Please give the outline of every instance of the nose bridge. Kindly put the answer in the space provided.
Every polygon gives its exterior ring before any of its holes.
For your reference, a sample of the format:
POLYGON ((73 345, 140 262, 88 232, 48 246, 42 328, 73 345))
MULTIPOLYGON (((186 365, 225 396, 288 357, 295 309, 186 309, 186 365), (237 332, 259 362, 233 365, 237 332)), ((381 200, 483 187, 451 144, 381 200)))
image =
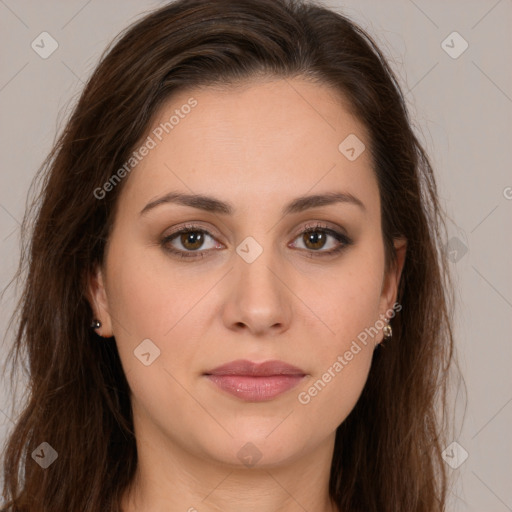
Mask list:
POLYGON ((255 237, 251 236, 246 237, 236 248, 237 257, 235 271, 245 288, 241 290, 246 294, 258 295, 262 293, 268 295, 267 300, 270 300, 280 294, 282 285, 276 277, 277 269, 280 265, 272 239, 272 230, 266 233, 262 232, 255 237))
POLYGON ((245 324, 250 330, 262 331, 276 325, 283 327, 288 324, 290 311, 289 297, 286 296, 289 292, 282 282, 284 280, 283 267, 280 262, 273 242, 272 231, 247 237, 240 242, 236 248, 236 257, 231 279, 233 280, 233 289, 228 310, 232 312, 227 322, 235 324, 245 324))

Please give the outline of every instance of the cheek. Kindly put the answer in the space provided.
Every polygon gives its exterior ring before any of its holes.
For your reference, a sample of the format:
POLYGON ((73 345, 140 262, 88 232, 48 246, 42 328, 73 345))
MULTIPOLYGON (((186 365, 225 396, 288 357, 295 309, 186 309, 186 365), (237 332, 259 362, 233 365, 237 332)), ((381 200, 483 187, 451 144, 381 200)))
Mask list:
POLYGON ((371 364, 371 359, 373 351, 371 347, 356 343, 349 346, 349 350, 338 354, 333 354, 328 365, 324 366, 318 375, 314 375, 299 392, 297 396, 297 406, 305 423, 304 427, 312 431, 318 429, 332 432, 346 419, 358 401, 367 379, 371 364), (347 352, 352 354, 349 361, 346 356, 347 352))
POLYGON ((329 330, 324 325, 315 327, 317 332, 321 328, 325 335, 309 337, 309 346, 304 348, 304 353, 309 353, 314 364, 314 372, 297 393, 297 405, 304 413, 304 421, 308 423, 310 429, 318 428, 318 418, 322 418, 323 428, 332 431, 348 416, 358 400, 366 382, 371 365, 374 348, 379 332, 375 327, 378 317, 380 282, 367 274, 363 283, 358 278, 353 281, 348 278, 335 287, 329 289, 322 295, 317 298, 317 306, 322 304, 325 306, 320 317, 329 330))
MULTIPOLYGON (((165 265, 165 258, 148 258, 144 251, 130 250, 131 257, 122 256, 127 253, 119 243, 118 247, 113 244, 109 253, 109 269, 108 294, 110 311, 117 345, 126 375, 135 369, 134 378, 144 371, 152 378, 156 368, 166 369, 173 374, 175 368, 187 368, 197 350, 197 344, 194 340, 195 336, 189 329, 195 306, 211 285, 198 283, 197 286, 189 286, 182 273, 169 265, 165 265), (155 362, 146 368, 136 356, 138 348, 144 342, 156 356, 155 362), (147 370, 151 370, 151 377, 147 370)), ((164 373, 162 379, 167 380, 172 377, 164 373)), ((162 383, 155 382, 156 390, 162 383)), ((141 385, 152 386, 144 381, 141 385)))
POLYGON ((120 240, 117 244, 113 243, 109 255, 109 264, 110 274, 108 294, 114 324, 117 324, 121 335, 127 332, 136 337, 163 337, 172 330, 182 316, 193 307, 201 291, 197 289, 198 282, 193 286, 189 286, 179 266, 169 263, 168 259, 155 248, 149 248, 142 245, 138 246, 132 241, 129 245, 120 240), (131 257, 125 257, 128 252, 131 257))
POLYGON ((194 359, 197 355, 201 338, 190 329, 194 306, 207 289, 188 288, 183 275, 150 260, 142 257, 123 258, 120 251, 111 250, 111 264, 109 295, 109 300, 117 347, 131 392, 134 414, 144 417, 149 416, 160 430, 174 433, 186 439, 188 426, 203 413, 187 391, 190 368, 194 370, 194 359), (143 354, 150 353, 145 365, 143 354))
MULTIPOLYGON (((322 354, 331 357, 333 352, 342 352, 347 349, 352 340, 360 336, 361 342, 365 333, 374 326, 379 318, 379 308, 381 300, 382 276, 383 264, 379 257, 379 251, 369 251, 365 252, 361 251, 354 252, 340 264, 338 268, 332 268, 317 281, 317 286, 310 286, 302 292, 308 307, 314 314, 311 327, 316 323, 316 331, 322 336, 314 342, 322 354)), ((368 344, 374 345, 375 340, 368 339, 368 344)))
POLYGON ((324 283, 322 290, 318 289, 308 295, 308 306, 317 313, 318 321, 315 329, 319 335, 314 337, 314 351, 310 347, 304 347, 311 355, 315 362, 315 372, 298 392, 297 401, 304 410, 305 421, 311 423, 310 428, 318 427, 318 418, 321 417, 327 428, 335 429, 348 415, 355 405, 365 385, 371 365, 374 347, 379 335, 379 308, 382 277, 380 272, 382 263, 377 250, 367 252, 367 258, 360 252, 353 261, 345 261, 346 265, 340 268, 340 272, 324 283))

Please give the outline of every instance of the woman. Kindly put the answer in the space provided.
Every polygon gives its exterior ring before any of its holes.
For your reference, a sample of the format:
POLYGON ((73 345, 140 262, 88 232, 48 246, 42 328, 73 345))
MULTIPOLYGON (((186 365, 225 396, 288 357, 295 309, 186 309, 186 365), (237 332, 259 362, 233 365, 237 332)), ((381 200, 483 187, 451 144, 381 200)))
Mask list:
POLYGON ((6 445, 4 469, 4 511, 250 511, 429 512, 445 510, 448 481, 441 453, 446 445, 446 372, 453 360, 450 281, 441 247, 444 223, 429 159, 413 133, 402 94, 390 68, 370 37, 345 17, 313 3, 285 0, 179 0, 158 9, 130 27, 106 54, 91 77, 61 137, 42 168, 44 183, 30 241, 17 276, 27 269, 13 356, 28 351, 31 394, 6 445))

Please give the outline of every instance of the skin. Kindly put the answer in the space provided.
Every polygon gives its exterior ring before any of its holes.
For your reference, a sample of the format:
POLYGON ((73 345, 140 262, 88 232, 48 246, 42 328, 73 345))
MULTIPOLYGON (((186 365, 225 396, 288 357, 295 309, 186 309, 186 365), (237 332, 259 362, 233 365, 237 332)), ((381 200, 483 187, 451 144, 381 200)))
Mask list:
MULTIPOLYGON (((90 302, 102 326, 97 332, 103 336, 114 336, 130 387, 139 460, 136 482, 123 498, 123 511, 282 511, 336 511, 327 492, 336 429, 353 409, 367 380, 373 349, 384 338, 381 329, 325 387, 305 405, 298 401, 299 392, 308 390, 351 345, 365 328, 372 326, 394 305, 406 250, 405 240, 396 240, 397 266, 385 274, 379 193, 368 149, 351 162, 338 149, 339 143, 353 133, 370 148, 366 128, 348 112, 333 89, 298 78, 257 80, 231 89, 209 87, 179 92, 160 109, 148 134, 193 95, 199 104, 130 172, 121 194, 103 265, 90 279, 90 302), (247 402, 222 392, 203 376, 204 372, 237 358, 260 362, 276 358, 299 367, 308 374, 299 386, 267 402, 247 402), (160 242, 165 235, 191 221, 209 232, 200 248, 209 254, 204 258, 180 258, 167 253, 160 242), (236 213, 230 216, 175 204, 163 204, 140 216, 145 204, 171 191, 206 194, 232 203, 236 213), (364 203, 365 211, 350 203, 335 203, 282 217, 281 208, 298 196, 336 191, 350 192, 364 203), (312 221, 321 221, 337 231, 344 230, 354 243, 332 257, 317 255, 340 244, 330 235, 323 244, 309 244, 300 233, 312 221), (146 367, 133 352, 147 337, 160 349, 160 356, 146 367), (238 255, 235 248, 250 235, 264 250, 251 264, 238 255), (262 456, 253 467, 246 466, 236 454, 247 443, 262 456)), ((167 244, 186 252, 179 236, 167 244)))

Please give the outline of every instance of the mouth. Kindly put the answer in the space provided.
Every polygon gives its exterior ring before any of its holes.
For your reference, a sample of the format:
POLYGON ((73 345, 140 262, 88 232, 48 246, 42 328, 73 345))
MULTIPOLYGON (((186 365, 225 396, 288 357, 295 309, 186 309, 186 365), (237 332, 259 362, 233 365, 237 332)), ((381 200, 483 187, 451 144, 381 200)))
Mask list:
POLYGON ((297 386, 307 374, 299 368, 280 361, 268 361, 261 363, 257 363, 245 360, 237 360, 209 371, 204 374, 217 388, 242 400, 250 402, 259 402, 271 400, 297 386))

